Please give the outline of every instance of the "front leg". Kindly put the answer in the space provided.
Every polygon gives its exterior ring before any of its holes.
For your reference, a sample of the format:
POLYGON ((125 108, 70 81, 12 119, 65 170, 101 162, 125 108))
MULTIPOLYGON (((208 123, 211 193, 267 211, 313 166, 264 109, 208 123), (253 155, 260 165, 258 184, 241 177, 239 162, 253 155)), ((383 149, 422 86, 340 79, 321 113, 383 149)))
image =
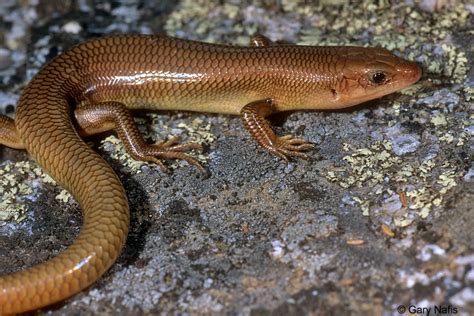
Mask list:
POLYGON ((81 136, 86 136, 96 134, 108 130, 115 129, 120 139, 123 143, 128 153, 136 160, 151 162, 156 163, 164 171, 168 171, 160 159, 179 159, 184 160, 195 166, 202 172, 206 174, 205 170, 197 160, 184 152, 193 149, 202 150, 202 146, 196 143, 176 144, 179 140, 179 136, 172 137, 171 139, 152 145, 145 143, 136 125, 130 112, 125 105, 119 102, 103 102, 103 103, 84 105, 76 109, 74 113, 76 120, 78 132, 81 136))
POLYGON ((303 152, 314 148, 314 145, 305 142, 303 139, 295 138, 291 135, 279 137, 275 135, 268 122, 265 118, 275 112, 275 107, 274 100, 270 99, 265 99, 252 102, 243 107, 240 113, 244 125, 254 139, 258 142, 260 146, 269 151, 273 154, 287 161, 289 157, 297 157, 305 159, 309 159, 309 156, 303 152))

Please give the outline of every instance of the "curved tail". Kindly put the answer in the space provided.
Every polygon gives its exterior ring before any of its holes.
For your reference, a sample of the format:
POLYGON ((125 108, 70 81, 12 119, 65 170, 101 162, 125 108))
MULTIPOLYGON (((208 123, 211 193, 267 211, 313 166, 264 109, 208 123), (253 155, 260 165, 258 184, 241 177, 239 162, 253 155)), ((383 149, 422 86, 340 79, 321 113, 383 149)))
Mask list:
POLYGON ((67 298, 88 286, 103 274, 115 261, 124 245, 128 231, 129 219, 129 211, 125 192, 117 176, 108 164, 82 141, 75 131, 71 120, 69 103, 76 81, 68 77, 61 58, 56 58, 41 71, 30 83, 25 90, 19 102, 16 119, 16 128, 28 151, 49 174, 72 194, 79 203, 84 213, 84 223, 79 236, 74 243, 57 257, 26 270, 0 277, 0 314, 18 313, 39 308, 67 298))

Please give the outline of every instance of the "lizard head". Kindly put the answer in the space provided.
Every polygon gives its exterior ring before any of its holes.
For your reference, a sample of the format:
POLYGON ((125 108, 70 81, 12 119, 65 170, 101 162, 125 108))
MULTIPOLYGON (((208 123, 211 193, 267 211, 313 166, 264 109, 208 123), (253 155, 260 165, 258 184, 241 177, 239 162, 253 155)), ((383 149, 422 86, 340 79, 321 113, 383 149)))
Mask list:
POLYGON ((380 48, 352 48, 343 55, 344 62, 339 77, 332 91, 335 103, 343 107, 354 105, 392 93, 408 86, 418 81, 421 76, 421 68, 416 64, 396 56, 387 50, 380 48))

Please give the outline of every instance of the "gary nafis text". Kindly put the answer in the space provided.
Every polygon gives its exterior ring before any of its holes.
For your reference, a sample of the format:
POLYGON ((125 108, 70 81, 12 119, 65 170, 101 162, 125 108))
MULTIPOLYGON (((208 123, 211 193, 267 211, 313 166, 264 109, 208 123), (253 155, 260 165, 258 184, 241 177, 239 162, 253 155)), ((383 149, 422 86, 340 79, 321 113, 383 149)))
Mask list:
POLYGON ((399 314, 416 314, 429 316, 432 315, 450 315, 457 314, 458 312, 458 308, 451 305, 441 305, 429 307, 417 307, 416 305, 412 305, 404 306, 406 305, 401 305, 397 307, 397 310, 399 314))

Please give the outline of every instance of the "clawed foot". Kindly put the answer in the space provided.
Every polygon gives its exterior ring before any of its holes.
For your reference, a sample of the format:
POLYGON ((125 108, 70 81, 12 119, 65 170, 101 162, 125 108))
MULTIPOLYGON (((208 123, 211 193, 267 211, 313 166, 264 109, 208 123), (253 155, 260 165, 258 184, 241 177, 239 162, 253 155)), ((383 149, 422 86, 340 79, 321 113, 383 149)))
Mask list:
POLYGON ((276 137, 274 141, 270 144, 268 144, 264 147, 277 156, 283 159, 288 162, 290 157, 295 157, 305 159, 309 159, 309 157, 304 151, 312 150, 315 146, 313 144, 307 143, 304 139, 296 138, 292 135, 286 135, 281 137, 276 137))
POLYGON ((203 147, 199 144, 193 143, 178 144, 181 138, 180 136, 173 136, 172 138, 153 145, 145 144, 141 146, 141 149, 135 151, 136 159, 138 160, 152 162, 158 165, 164 172, 168 172, 168 168, 163 163, 160 159, 177 159, 184 160, 198 168, 203 174, 207 174, 207 171, 202 166, 198 160, 185 153, 186 151, 193 150, 203 151, 203 147))

